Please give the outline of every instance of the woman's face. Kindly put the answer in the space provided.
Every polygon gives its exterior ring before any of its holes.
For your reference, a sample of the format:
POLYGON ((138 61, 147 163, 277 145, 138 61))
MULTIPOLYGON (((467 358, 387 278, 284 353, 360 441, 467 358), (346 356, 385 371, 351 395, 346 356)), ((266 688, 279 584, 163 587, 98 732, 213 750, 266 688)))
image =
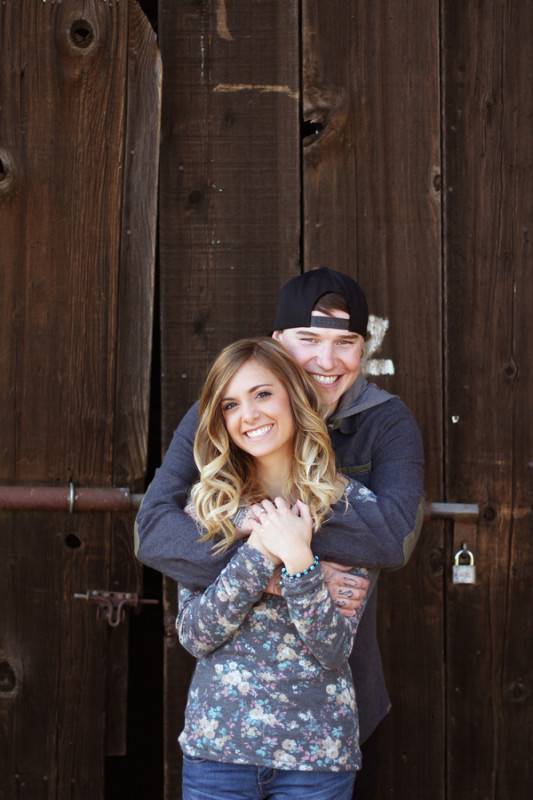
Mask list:
POLYGON ((228 433, 235 445, 255 458, 260 459, 277 455, 280 459, 292 457, 295 426, 288 392, 283 384, 272 371, 252 359, 241 366, 224 390, 221 403, 222 412, 228 433))

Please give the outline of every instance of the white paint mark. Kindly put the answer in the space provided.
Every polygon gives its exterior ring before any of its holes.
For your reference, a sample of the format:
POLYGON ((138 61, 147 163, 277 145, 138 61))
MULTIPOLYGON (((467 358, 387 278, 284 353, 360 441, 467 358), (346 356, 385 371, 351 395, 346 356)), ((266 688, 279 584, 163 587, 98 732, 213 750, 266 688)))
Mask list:
POLYGON ((217 0, 216 18, 217 22, 216 23, 218 37, 228 41, 234 41, 228 27, 227 17, 226 0, 217 0))
POLYGON ((367 362, 366 373, 367 374, 375 376, 384 375, 395 375, 395 370, 393 361, 389 359, 373 359, 367 362))
POLYGON ((204 34, 201 34, 200 39, 201 64, 200 66, 201 80, 203 81, 205 77, 205 38, 204 34))
POLYGON ((227 93, 246 91, 251 91, 263 93, 277 93, 284 94, 294 99, 299 100, 299 92, 293 90, 287 85, 250 84, 217 84, 212 91, 216 92, 227 93))
POLYGON ((458 415, 452 415, 451 417, 451 421, 453 424, 457 424, 459 422, 460 418, 458 415))
POLYGON ((375 376, 384 375, 394 375, 395 371, 394 362, 390 359, 378 359, 371 357, 380 350, 387 331, 389 327, 389 320, 385 318, 381 318, 374 315, 369 315, 368 325, 367 330, 370 338, 367 342, 366 349, 366 357, 365 370, 366 374, 375 376))

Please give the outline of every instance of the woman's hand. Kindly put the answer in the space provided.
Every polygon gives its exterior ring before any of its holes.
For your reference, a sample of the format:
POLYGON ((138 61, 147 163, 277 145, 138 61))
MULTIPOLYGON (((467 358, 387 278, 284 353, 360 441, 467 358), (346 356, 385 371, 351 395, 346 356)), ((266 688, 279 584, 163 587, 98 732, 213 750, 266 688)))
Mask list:
POLYGON ((251 538, 257 535, 259 541, 266 550, 283 562, 288 572, 292 574, 305 570, 314 561, 310 546, 312 534, 312 519, 308 506, 299 500, 292 508, 283 499, 278 497, 273 502, 266 500, 251 507, 254 517, 249 523, 252 528, 251 538))

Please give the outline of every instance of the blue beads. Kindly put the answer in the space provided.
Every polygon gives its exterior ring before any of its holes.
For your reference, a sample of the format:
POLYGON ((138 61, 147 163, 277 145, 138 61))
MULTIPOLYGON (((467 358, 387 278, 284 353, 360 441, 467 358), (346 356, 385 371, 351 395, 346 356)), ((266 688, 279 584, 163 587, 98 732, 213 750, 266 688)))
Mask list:
POLYGON ((294 574, 289 574, 286 568, 282 567, 281 571, 281 575, 282 579, 286 579, 292 581, 302 577, 312 572, 319 566, 320 560, 316 554, 312 563, 306 570, 301 571, 294 574))

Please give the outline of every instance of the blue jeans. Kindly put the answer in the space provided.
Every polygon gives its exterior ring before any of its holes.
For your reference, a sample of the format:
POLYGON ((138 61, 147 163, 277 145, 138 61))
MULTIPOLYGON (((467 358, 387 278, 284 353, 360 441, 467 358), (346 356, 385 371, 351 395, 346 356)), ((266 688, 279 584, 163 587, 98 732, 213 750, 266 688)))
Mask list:
POLYGON ((274 769, 267 767, 226 763, 190 757, 184 754, 183 759, 183 800, 351 800, 356 772, 315 772, 274 769))

